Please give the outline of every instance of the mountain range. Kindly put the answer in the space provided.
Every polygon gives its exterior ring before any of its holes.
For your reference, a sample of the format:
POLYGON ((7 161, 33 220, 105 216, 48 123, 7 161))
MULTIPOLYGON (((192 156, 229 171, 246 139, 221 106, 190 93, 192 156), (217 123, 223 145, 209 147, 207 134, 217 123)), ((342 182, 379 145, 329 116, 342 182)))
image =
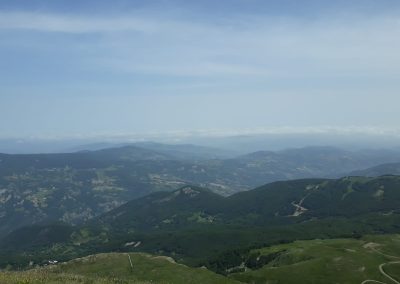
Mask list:
POLYGON ((357 238, 365 234, 400 233, 400 176, 383 176, 378 178, 358 177, 347 177, 339 179, 307 179, 277 182, 226 197, 221 196, 207 189, 191 186, 186 186, 171 192, 157 192, 132 201, 90 220, 80 226, 72 226, 65 224, 36 225, 17 229, 0 240, 0 265, 25 265, 30 262, 40 263, 48 259, 66 260, 93 253, 113 251, 138 251, 171 256, 178 261, 193 266, 204 265, 220 274, 239 264, 232 257, 232 253, 241 255, 253 248, 305 239, 349 237, 357 238))
POLYGON ((345 176, 350 172, 386 163, 400 161, 400 152, 393 150, 365 150, 352 152, 330 147, 311 147, 274 152, 262 151, 231 158, 221 158, 224 154, 218 155, 218 149, 187 145, 167 145, 152 143, 143 143, 135 146, 130 145, 121 147, 61 154, 36 154, 16 155, 0 154, 0 237, 20 227, 35 224, 43 224, 59 221, 69 224, 79 224, 114 209, 130 200, 159 191, 172 191, 188 184, 208 188, 213 192, 226 196, 253 188, 266 183, 282 180, 317 177, 321 178, 345 176))

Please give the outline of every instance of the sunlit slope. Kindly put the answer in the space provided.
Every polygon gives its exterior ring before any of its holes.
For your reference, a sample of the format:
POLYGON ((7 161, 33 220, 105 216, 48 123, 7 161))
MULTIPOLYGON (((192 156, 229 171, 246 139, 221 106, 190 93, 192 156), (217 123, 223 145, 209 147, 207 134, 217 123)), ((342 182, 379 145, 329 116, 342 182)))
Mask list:
POLYGON ((152 256, 147 254, 133 253, 129 254, 133 268, 131 266, 127 253, 111 253, 94 255, 74 260, 69 262, 43 268, 34 269, 22 272, 4 272, 0 273, 0 283, 30 283, 34 284, 45 283, 147 283, 180 283, 184 284, 189 283, 239 283, 236 281, 214 273, 204 268, 190 268, 180 264, 176 264, 172 259, 159 256, 152 256))
POLYGON ((400 263, 390 263, 400 261, 400 235, 387 235, 385 236, 367 236, 361 240, 349 239, 315 240, 305 241, 298 241, 293 243, 280 245, 259 249, 252 251, 259 261, 265 259, 266 264, 258 269, 247 268, 245 272, 233 273, 229 277, 248 283, 285 283, 289 284, 293 283, 300 284, 298 283, 330 284, 328 283, 354 284, 361 283, 366 280, 376 280, 388 284, 393 282, 380 272, 379 266, 383 264, 384 271, 390 276, 400 281, 400 263))
POLYGON ((229 268, 226 272, 227 277, 212 272, 204 268, 191 268, 184 265, 175 263, 171 258, 140 253, 119 253, 99 254, 73 260, 66 263, 34 269, 22 272, 0 272, 0 283, 34 283, 137 283, 269 283, 324 284, 335 283, 348 284, 369 283, 365 280, 373 280, 388 284, 393 283, 388 276, 400 282, 400 263, 395 263, 400 261, 400 235, 375 235, 365 237, 361 239, 343 239, 296 241, 292 243, 279 245, 252 250, 239 266, 229 268), (384 274, 380 271, 379 267, 383 267, 384 274), (132 262, 131 267, 129 256, 132 262))

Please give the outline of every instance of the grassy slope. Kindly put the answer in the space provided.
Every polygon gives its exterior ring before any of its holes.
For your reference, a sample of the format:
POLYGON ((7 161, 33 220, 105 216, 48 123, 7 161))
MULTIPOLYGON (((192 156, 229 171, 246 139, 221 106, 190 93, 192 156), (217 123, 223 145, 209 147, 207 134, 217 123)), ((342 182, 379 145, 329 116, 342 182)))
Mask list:
MULTIPOLYGON (((350 239, 340 239, 301 241, 253 250, 264 255, 270 255, 277 252, 282 252, 265 266, 257 270, 251 270, 241 273, 233 273, 227 278, 202 268, 191 268, 174 262, 169 258, 140 253, 130 253, 134 268, 130 268, 128 254, 122 253, 99 254, 78 259, 54 266, 29 270, 24 272, 0 272, 0 283, 89 283, 209 283, 240 283, 238 281, 248 283, 288 283, 327 284, 331 283, 352 284, 360 283, 368 278, 386 283, 391 283, 388 279, 382 276, 378 269, 380 264, 399 260, 385 255, 400 256, 400 235, 379 235, 377 236, 367 236, 360 240, 350 239)), ((400 264, 385 265, 385 271, 400 281, 400 264)))
MULTIPOLYGON (((388 283, 392 283, 380 274, 378 267, 380 264, 395 260, 395 259, 380 254, 379 251, 392 255, 400 256, 400 235, 388 235, 386 236, 368 236, 360 240, 346 239, 322 240, 302 241, 260 249, 261 255, 268 255, 275 252, 284 251, 281 255, 265 266, 257 270, 231 274, 230 277, 237 280, 250 283, 304 283, 325 284, 332 283, 351 284, 360 283, 367 279, 372 279, 388 283), (375 244, 375 250, 371 248, 371 243, 375 244)), ((386 272, 400 280, 400 264, 394 264, 384 268, 386 272)))
POLYGON ((135 253, 130 254, 133 265, 133 269, 131 269, 127 253, 110 253, 108 254, 100 254, 78 259, 65 263, 54 266, 29 270, 22 272, 4 272, 0 273, 0 283, 30 283, 34 284, 45 283, 143 283, 180 283, 184 284, 189 283, 239 283, 235 281, 202 268, 192 268, 179 264, 174 263, 171 259, 164 257, 155 257, 147 254, 135 253))

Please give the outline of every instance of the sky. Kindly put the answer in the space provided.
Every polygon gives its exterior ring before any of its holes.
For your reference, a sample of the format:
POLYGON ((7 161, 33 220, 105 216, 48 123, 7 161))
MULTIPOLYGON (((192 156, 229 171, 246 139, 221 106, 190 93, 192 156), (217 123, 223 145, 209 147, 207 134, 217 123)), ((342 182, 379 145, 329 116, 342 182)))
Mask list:
POLYGON ((345 129, 368 129, 394 131, 399 130, 400 80, 400 2, 396 0, 218 0, 111 1, 99 0, 0 0, 0 138, 17 137, 85 137, 194 131, 215 133, 278 129, 345 129))

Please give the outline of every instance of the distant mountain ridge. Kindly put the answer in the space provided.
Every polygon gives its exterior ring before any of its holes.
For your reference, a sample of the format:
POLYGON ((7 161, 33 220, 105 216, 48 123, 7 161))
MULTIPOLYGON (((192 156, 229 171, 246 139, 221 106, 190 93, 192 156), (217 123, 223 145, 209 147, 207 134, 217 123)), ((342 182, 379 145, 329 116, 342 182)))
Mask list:
POLYGON ((99 143, 83 145, 75 148, 71 148, 69 152, 90 152, 102 150, 106 150, 120 148, 136 147, 160 153, 175 159, 190 160, 194 160, 198 159, 202 160, 211 159, 226 158, 233 157, 236 153, 222 149, 210 147, 201 146, 190 144, 165 144, 153 142, 147 141, 149 142, 144 142, 124 143, 120 144, 106 143, 99 143))
POLYGON ((355 171, 351 173, 351 175, 366 176, 374 177, 384 175, 400 175, 400 163, 391 163, 387 164, 384 164, 373 167, 367 169, 355 171))

